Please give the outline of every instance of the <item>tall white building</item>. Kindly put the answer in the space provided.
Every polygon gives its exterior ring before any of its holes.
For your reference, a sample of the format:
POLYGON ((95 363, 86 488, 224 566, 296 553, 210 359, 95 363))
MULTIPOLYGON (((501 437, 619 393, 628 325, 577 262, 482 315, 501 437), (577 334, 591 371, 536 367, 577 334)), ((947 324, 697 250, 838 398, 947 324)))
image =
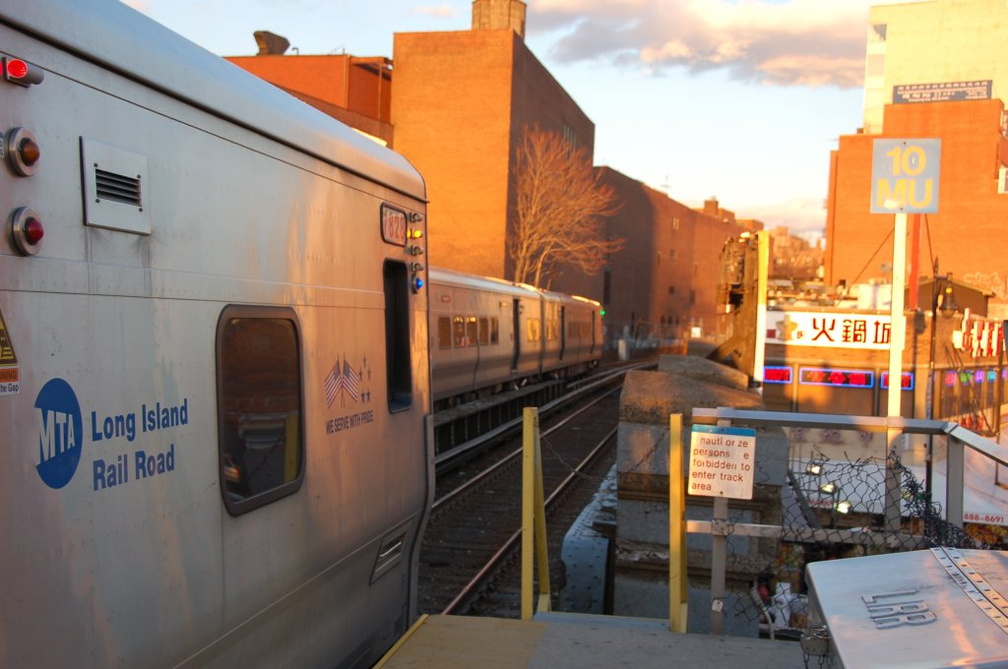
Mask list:
POLYGON ((884 105, 907 100, 908 95, 920 100, 968 99, 993 97, 1008 101, 1008 0, 927 0, 871 7, 867 42, 863 128, 865 133, 874 134, 881 131, 884 105))

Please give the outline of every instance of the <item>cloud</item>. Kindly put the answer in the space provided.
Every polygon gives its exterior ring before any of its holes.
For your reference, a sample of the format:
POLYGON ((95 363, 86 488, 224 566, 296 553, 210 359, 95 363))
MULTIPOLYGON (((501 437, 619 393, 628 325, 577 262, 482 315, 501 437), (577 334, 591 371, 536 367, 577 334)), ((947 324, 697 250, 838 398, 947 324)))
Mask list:
POLYGON ((780 226, 787 227, 793 235, 802 237, 811 241, 824 236, 826 212, 824 201, 820 198, 796 198, 781 202, 749 206, 740 206, 734 209, 737 217, 746 219, 751 218, 761 221, 768 229, 780 226))
POLYGON ((437 6, 426 5, 414 7, 410 12, 417 14, 421 14, 441 18, 453 18, 458 14, 449 4, 445 3, 444 4, 437 6))
POLYGON ((638 66, 657 75, 675 67, 698 73, 718 69, 725 70, 735 79, 772 85, 856 87, 862 84, 869 0, 588 0, 540 0, 529 7, 528 30, 530 35, 557 35, 548 55, 555 62, 608 61, 619 66, 638 66))

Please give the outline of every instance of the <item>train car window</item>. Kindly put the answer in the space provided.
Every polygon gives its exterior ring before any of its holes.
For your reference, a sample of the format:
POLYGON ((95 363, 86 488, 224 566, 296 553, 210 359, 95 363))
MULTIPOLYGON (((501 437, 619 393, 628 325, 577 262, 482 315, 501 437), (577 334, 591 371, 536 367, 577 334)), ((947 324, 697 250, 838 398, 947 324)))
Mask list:
POLYGON ((530 342, 538 342, 541 338, 541 324, 539 319, 533 318, 529 318, 527 321, 527 340, 530 342))
POLYGON ((495 316, 490 318, 490 342, 493 346, 499 344, 500 340, 499 321, 498 317, 495 316))
POLYGON ((411 295, 409 273, 405 263, 396 261, 386 260, 383 267, 383 282, 385 298, 385 335, 388 408, 391 413, 408 409, 412 403, 411 319, 410 311, 411 295))
POLYGON ((479 343, 482 345, 488 345, 490 341, 489 320, 487 317, 479 317, 479 343))
POLYGON ((455 316, 453 319, 453 343, 456 348, 461 348, 466 346, 466 342, 465 319, 461 316, 455 316))
POLYGON ((474 316, 469 316, 466 320, 466 346, 476 346, 478 338, 478 327, 477 318, 474 316))
POLYGON ((225 507, 232 516, 242 514, 297 491, 303 480, 304 454, 301 361, 298 327, 293 311, 285 308, 230 306, 223 311, 218 323, 216 344, 217 362, 218 441, 221 490, 225 507))
POLYGON ((546 320, 546 336, 548 341, 554 341, 558 338, 557 327, 557 322, 554 320, 546 320))
POLYGON ((438 343, 439 348, 444 349, 449 349, 452 345, 452 336, 451 321, 449 317, 445 316, 438 317, 437 325, 438 343))

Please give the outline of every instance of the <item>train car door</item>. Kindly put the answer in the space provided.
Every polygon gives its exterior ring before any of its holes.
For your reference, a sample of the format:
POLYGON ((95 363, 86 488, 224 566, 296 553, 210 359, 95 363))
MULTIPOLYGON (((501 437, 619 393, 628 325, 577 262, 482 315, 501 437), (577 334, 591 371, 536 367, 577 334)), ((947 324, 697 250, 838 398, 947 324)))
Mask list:
POLYGON ((566 316, 566 306, 560 306, 560 320, 559 324, 560 328, 560 341, 559 360, 563 362, 567 339, 566 316))
POLYGON ((521 352, 521 347, 520 342, 522 332, 520 326, 520 305, 519 298, 513 298, 512 312, 512 319, 513 323, 512 330, 513 349, 511 367, 512 371, 517 371, 519 359, 521 352))
POLYGON ((598 342, 597 341, 597 335, 596 331, 597 327, 597 321, 598 315, 596 311, 592 309, 591 314, 591 344, 590 353, 594 355, 598 342))

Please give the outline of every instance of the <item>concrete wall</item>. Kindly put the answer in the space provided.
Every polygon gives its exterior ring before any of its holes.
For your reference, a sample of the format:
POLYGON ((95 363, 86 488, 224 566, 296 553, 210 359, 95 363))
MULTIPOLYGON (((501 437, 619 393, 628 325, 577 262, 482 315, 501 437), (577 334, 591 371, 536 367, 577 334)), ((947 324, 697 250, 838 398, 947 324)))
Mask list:
MULTIPOLYGON (((668 618, 668 426, 670 413, 683 413, 684 453, 684 474, 689 475, 688 448, 692 409, 699 407, 763 408, 760 395, 747 389, 747 378, 738 371, 696 357, 662 356, 658 372, 629 372, 621 398, 617 469, 617 514, 613 611, 616 615, 668 618)), ((729 522, 776 524, 781 522, 780 489, 786 479, 787 443, 781 431, 757 432, 756 447, 757 472, 752 500, 729 500, 729 522)), ((700 632, 709 631, 710 595, 709 591, 711 536, 687 535, 687 557, 690 591, 689 631, 700 632)), ((772 563, 777 551, 776 541, 748 539, 737 535, 729 541, 728 590, 744 593, 760 571, 772 563)), ((687 519, 708 520, 712 517, 713 498, 688 496, 686 511, 687 519)), ((756 635, 756 623, 730 615, 725 616, 725 629, 728 634, 756 635)), ((729 609, 735 609, 731 596, 727 602, 729 609)))

